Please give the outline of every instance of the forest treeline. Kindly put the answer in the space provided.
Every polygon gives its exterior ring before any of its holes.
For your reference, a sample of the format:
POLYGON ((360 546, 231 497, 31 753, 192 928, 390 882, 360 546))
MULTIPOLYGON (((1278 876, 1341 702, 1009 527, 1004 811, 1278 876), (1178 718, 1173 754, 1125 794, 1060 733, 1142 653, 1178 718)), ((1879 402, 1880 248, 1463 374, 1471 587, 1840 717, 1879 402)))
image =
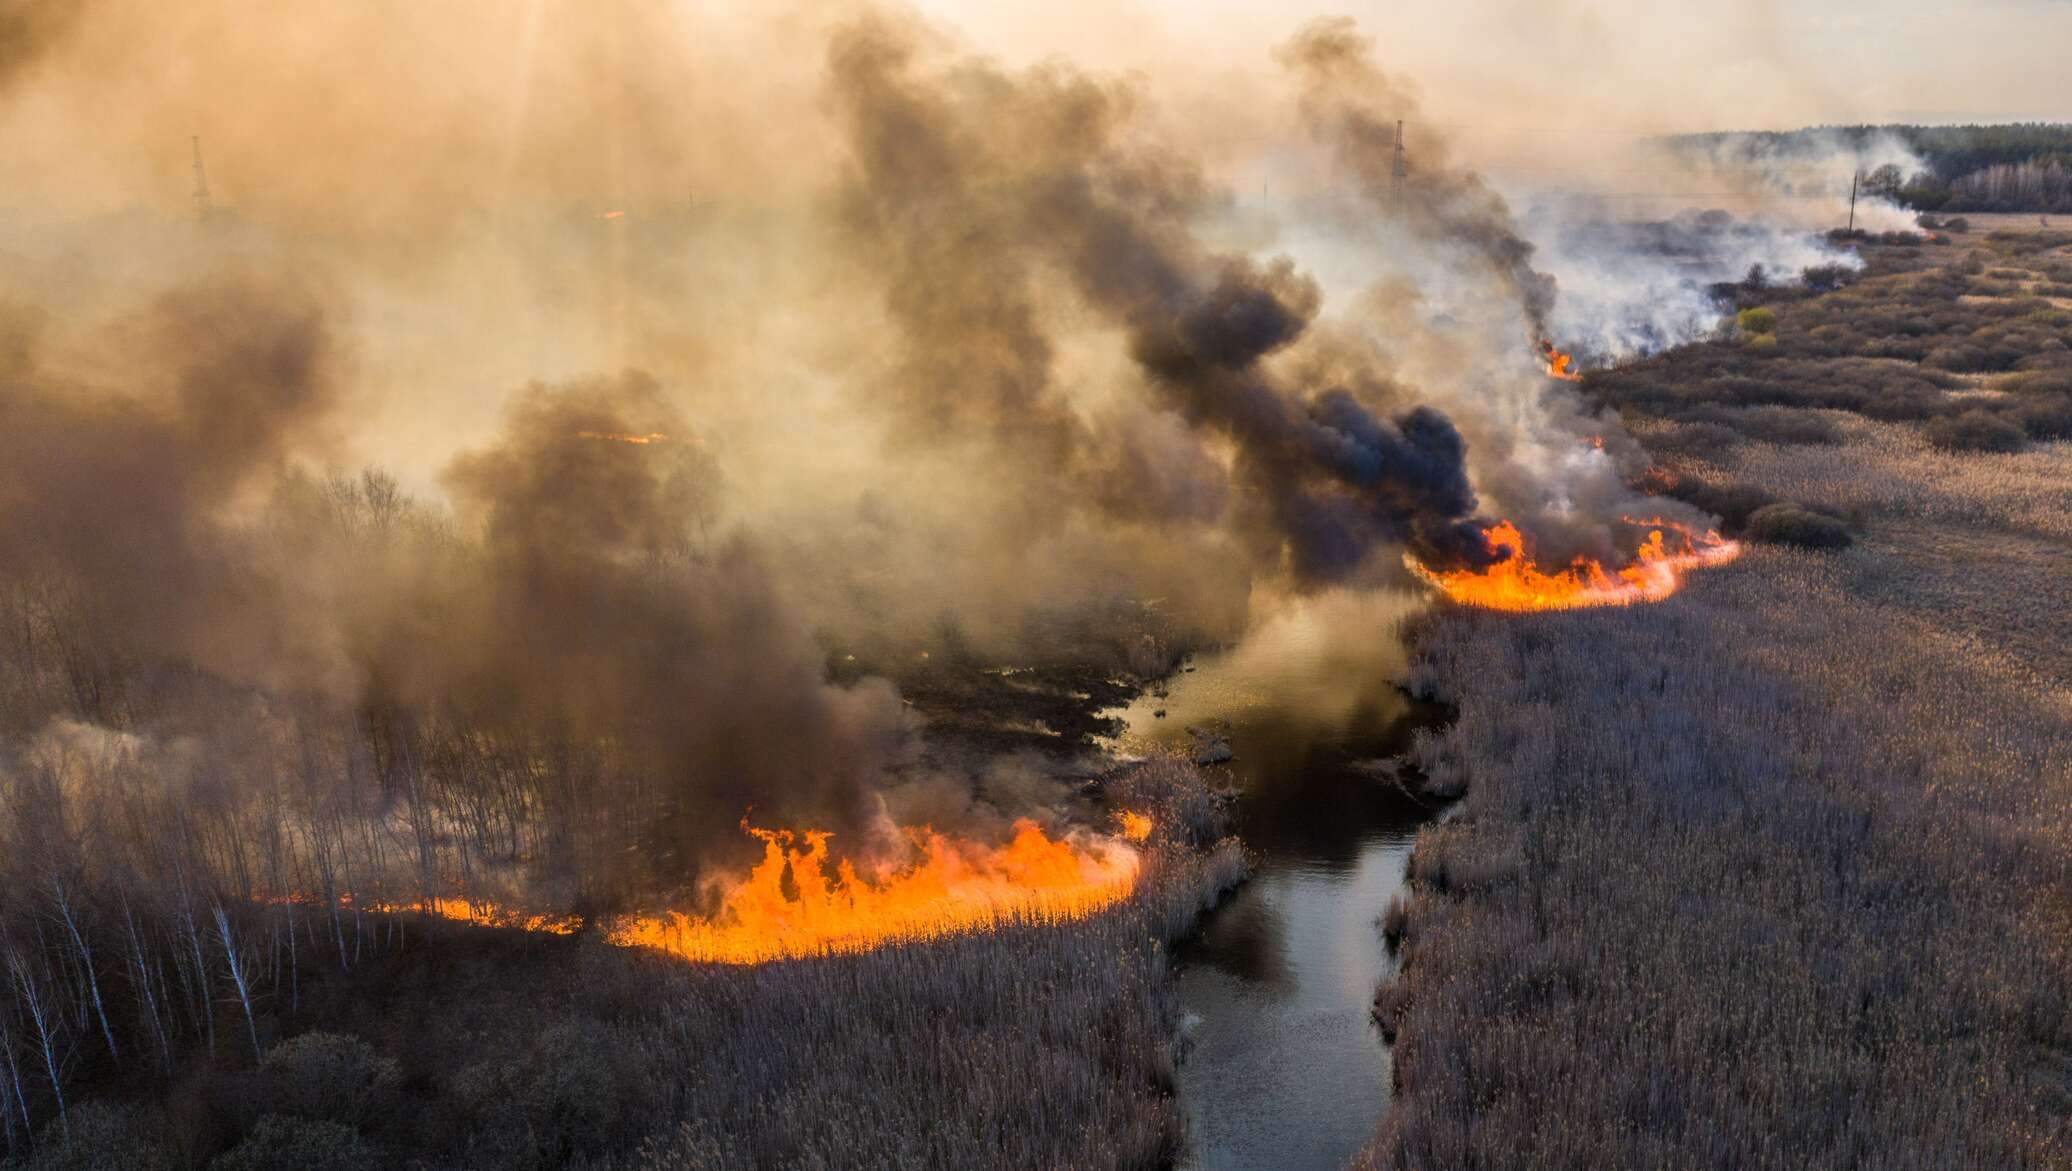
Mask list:
POLYGON ((1920 169, 1889 162, 1866 170, 1864 180, 1868 189, 1916 210, 1958 212, 2072 212, 2072 123, 2023 123, 1994 125, 1926 126, 1900 124, 1823 127, 1786 132, 1685 135, 1670 140, 1675 147, 1719 151, 1754 159, 1799 157, 1836 148, 1866 154, 1882 140, 1897 140, 1922 162, 1920 169))

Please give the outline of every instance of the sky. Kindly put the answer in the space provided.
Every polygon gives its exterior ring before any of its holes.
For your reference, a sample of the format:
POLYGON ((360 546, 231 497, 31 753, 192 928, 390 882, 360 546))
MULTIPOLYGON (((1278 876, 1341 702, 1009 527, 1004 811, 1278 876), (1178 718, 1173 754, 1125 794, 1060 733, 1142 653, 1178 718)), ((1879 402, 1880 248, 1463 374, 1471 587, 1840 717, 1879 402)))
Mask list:
POLYGON ((1013 59, 1060 54, 1088 64, 1161 71, 1185 63, 1196 71, 1239 73, 1271 64, 1265 51, 1317 16, 1348 15, 1377 40, 1382 66, 1417 81, 1433 109, 1495 133, 1566 134, 1582 147, 1592 133, 1770 129, 1859 121, 2072 120, 2072 86, 2065 83, 2066 52, 2072 48, 2072 4, 2059 0, 1990 0, 1958 6, 1919 0, 1717 4, 1691 2, 1488 0, 1408 4, 1353 0, 1269 3, 1258 0, 1064 0, 1040 6, 1000 0, 923 0, 920 7, 989 51, 1013 59))

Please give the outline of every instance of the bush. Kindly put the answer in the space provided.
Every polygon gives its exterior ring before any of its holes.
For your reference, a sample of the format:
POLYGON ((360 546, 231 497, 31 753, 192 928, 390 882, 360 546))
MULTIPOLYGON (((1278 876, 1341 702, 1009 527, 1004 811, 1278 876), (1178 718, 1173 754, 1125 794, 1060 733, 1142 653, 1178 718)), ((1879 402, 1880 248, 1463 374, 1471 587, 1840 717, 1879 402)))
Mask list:
POLYGON ((1980 409, 1972 409, 1959 414, 1940 417, 1925 425, 1924 434, 1930 444, 1948 451, 2011 452, 2020 450, 2026 443, 2026 434, 2022 426, 1999 415, 1980 409))
POLYGON ((1759 335, 1773 333, 1775 329, 1775 312, 1767 307, 1756 307, 1742 310, 1738 313, 1736 319, 1737 326, 1743 333, 1759 335))
POLYGON ((211 1164, 213 1171, 378 1171, 389 1164, 350 1127, 330 1121, 269 1115, 262 1118, 244 1141, 211 1164))
POLYGON ((1721 518, 1724 526, 1730 533, 1740 531, 1754 513, 1778 500, 1773 494, 1752 485, 1737 483, 1723 486, 1713 484, 1695 476, 1681 476, 1668 487, 1666 494, 1721 518))
POLYGON ((630 1032, 602 1022, 560 1022, 538 1031, 529 1050, 494 1058, 462 1071, 454 1080, 452 1100, 462 1115, 473 1123, 475 1160, 505 1167, 550 1167, 639 1138, 649 1120, 643 1115, 661 1104, 647 1102, 633 1055, 639 1044, 630 1032))
POLYGON ((1745 438, 1742 432, 1726 424, 1709 421, 1699 421, 1680 425, 1654 440, 1654 445, 1662 450, 1696 454, 1720 451, 1735 446, 1745 438))
POLYGON ((1822 265, 1806 268, 1802 274, 1802 281, 1808 290, 1818 293, 1830 292, 1843 287, 1852 282, 1855 276, 1854 271, 1841 265, 1822 265))
POLYGON ((1658 442, 1697 454, 1712 448, 1730 446, 1743 437, 1781 444, 1834 444, 1842 441, 1841 428, 1830 418, 1809 410, 1777 406, 1733 407, 1701 405, 1685 410, 1679 417, 1684 426, 1658 442))
POLYGON ((1812 548, 1842 548, 1851 545, 1852 539, 1847 528, 1840 520, 1790 503, 1778 503, 1762 507, 1749 516, 1744 531, 1749 538, 1758 541, 1812 548))
POLYGON ((269 1052, 254 1075, 253 1101, 259 1113, 335 1122, 354 1127, 362 1126, 393 1102, 399 1081, 397 1062, 379 1055, 368 1043, 356 1037, 324 1032, 309 1032, 285 1041, 269 1052))
POLYGON ((2025 398, 2006 409, 2003 416, 2019 425, 2031 439, 2042 441, 2072 439, 2072 394, 2058 393, 2037 395, 2025 398))
POLYGON ((174 1162, 143 1132, 131 1108, 92 1101, 78 1104, 70 1110, 64 1126, 54 1119, 43 1128, 33 1152, 24 1158, 0 1163, 8 1171, 171 1171, 174 1162))

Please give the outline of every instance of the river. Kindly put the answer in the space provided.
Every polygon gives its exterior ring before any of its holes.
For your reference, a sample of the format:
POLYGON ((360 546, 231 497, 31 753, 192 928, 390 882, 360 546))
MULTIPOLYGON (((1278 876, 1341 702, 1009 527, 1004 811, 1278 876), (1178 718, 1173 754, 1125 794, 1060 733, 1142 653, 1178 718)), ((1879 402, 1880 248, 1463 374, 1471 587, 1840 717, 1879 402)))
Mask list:
POLYGON ((1205 919, 1196 937, 1180 946, 1178 985, 1189 1043, 1177 1080, 1190 1131, 1186 1171, 1323 1171, 1338 1168, 1372 1135, 1390 1096, 1390 1055, 1369 1015, 1375 986, 1394 971, 1376 921, 1402 882, 1415 832, 1437 810, 1376 773, 1372 763, 1405 750, 1414 727, 1438 720, 1438 710, 1406 700, 1371 663, 1337 663, 1343 677, 1319 681, 1319 666, 1335 661, 1327 649, 1298 638, 1209 660, 1175 678, 1167 695, 1144 695, 1123 711, 1122 749, 1194 745, 1193 727, 1226 738, 1236 757, 1212 769, 1236 789, 1235 825, 1253 860, 1253 876, 1205 919), (1330 688, 1330 702, 1314 700, 1320 681, 1330 688))

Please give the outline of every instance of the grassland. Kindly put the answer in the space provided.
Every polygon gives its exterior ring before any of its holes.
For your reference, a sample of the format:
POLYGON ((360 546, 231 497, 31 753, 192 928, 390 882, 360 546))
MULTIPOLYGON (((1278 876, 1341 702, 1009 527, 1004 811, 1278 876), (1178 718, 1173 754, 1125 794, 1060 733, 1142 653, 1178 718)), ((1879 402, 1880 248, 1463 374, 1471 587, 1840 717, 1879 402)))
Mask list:
POLYGON ((1748 535, 1773 538, 1659 606, 1514 618, 1445 611, 1418 632, 1417 686, 1459 704, 1459 721, 1425 747, 1428 770, 1468 790, 1458 815, 1423 834, 1413 866, 1414 900, 1388 924, 1405 933, 1403 974, 1377 994, 1377 1013, 1396 1034, 1399 1095, 1360 1166, 1401 1168, 2059 1168, 2072 1166, 2072 654, 2065 617, 2072 558, 2072 450, 2063 430, 2072 328, 2058 291, 2072 260, 2072 237, 2035 233, 1962 236, 1945 245, 1873 247, 1864 278, 1834 292, 1748 291, 1775 322, 1593 379, 1585 390, 1622 411, 1676 486, 1748 535), (1851 538, 1846 548, 1758 522, 1765 509, 1791 509, 1851 538))

